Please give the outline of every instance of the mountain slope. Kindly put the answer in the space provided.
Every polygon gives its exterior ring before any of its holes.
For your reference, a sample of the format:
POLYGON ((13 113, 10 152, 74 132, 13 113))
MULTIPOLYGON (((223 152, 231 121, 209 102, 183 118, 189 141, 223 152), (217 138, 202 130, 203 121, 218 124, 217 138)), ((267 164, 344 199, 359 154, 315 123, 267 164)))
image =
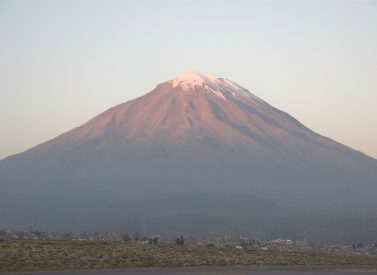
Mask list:
MULTIPOLYGON (((273 107, 229 79, 215 78, 194 72, 160 84, 154 90, 143 96, 111 108, 83 125, 18 155, 0 161, 0 188, 5 191, 0 194, 0 218, 5 226, 22 226, 34 224, 37 219, 40 227, 55 229, 90 229, 101 220, 111 221, 126 218, 134 202, 168 193, 225 194, 249 194, 278 206, 282 213, 297 216, 309 214, 342 216, 359 215, 373 215, 377 205, 374 198, 377 194, 377 161, 361 153, 313 132, 289 115, 273 107)), ((159 200, 152 200, 150 209, 159 206, 159 200)), ((254 215, 257 210, 250 209, 250 215, 254 215)), ((236 196, 231 196, 236 205, 236 196)))

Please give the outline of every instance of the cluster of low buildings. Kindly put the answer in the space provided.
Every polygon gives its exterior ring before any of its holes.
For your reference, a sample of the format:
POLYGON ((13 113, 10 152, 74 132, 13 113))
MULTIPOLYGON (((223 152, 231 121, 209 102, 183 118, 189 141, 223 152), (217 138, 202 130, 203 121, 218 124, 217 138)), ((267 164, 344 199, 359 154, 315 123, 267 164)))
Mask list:
POLYGON ((73 233, 43 232, 29 228, 29 230, 21 231, 0 230, 0 241, 5 240, 59 240, 82 241, 102 241, 117 242, 148 245, 159 244, 181 245, 196 246, 219 247, 249 250, 280 251, 313 252, 348 255, 353 255, 373 257, 377 257, 377 243, 330 243, 301 240, 278 239, 268 240, 260 238, 239 236, 218 235, 208 236, 165 236, 154 234, 146 236, 142 236, 138 233, 132 234, 99 232, 91 233, 73 233))

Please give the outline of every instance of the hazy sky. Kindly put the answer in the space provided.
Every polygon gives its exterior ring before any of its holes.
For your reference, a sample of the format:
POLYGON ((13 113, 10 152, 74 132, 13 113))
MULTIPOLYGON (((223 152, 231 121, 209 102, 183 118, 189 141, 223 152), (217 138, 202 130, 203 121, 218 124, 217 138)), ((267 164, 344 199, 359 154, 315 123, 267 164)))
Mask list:
POLYGON ((156 84, 193 70, 219 77, 227 77, 240 84, 271 104, 289 113, 313 130, 377 158, 377 1, 319 1, 287 1, 279 0, 271 1, 231 0, 225 1, 185 0, 81 1, 8 1, 0 0, 0 158, 23 151, 84 123, 89 119, 111 107, 139 96, 153 89, 156 84))

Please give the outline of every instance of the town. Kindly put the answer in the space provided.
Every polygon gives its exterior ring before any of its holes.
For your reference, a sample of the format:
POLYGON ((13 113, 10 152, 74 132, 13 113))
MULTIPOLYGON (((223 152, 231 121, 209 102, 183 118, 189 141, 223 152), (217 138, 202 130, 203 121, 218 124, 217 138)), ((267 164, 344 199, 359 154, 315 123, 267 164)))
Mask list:
POLYGON ((4 230, 0 230, 0 241, 25 240, 70 241, 88 242, 93 241, 97 241, 134 244, 151 245, 157 244, 195 246, 200 246, 226 248, 233 248, 241 250, 281 251, 284 252, 311 252, 331 254, 370 257, 377 257, 377 243, 365 243, 361 242, 353 243, 333 243, 305 240, 292 240, 279 238, 270 240, 252 236, 217 235, 203 236, 186 235, 168 236, 157 234, 151 234, 147 236, 143 234, 137 233, 130 234, 122 233, 94 232, 96 233, 70 233, 46 232, 34 230, 31 226, 28 230, 20 231, 4 230))

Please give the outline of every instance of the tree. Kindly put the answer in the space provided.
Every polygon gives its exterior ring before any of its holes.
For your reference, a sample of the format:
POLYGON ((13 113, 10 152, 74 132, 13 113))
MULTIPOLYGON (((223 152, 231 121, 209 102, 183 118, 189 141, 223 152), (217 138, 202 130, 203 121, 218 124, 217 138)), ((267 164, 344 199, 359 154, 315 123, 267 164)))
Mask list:
POLYGON ((140 234, 139 233, 135 233, 133 237, 133 238, 135 241, 139 241, 140 239, 140 234))
POLYGON ((176 244, 179 245, 184 245, 184 238, 182 234, 179 238, 176 238, 176 244))
POLYGON ((122 241, 124 241, 126 243, 132 241, 132 238, 127 234, 126 234, 122 237, 122 241))

